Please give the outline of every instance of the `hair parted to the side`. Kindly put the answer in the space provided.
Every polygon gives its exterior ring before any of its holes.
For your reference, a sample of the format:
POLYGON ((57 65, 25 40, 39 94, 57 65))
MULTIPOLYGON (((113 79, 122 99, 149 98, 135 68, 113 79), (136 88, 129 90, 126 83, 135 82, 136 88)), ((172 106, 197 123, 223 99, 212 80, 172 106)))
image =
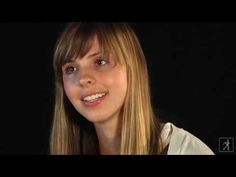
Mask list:
POLYGON ((98 141, 95 130, 92 123, 83 118, 73 107, 66 96, 63 89, 62 72, 62 66, 68 61, 78 57, 83 57, 90 49, 93 37, 96 35, 98 39, 100 48, 113 54, 119 63, 125 64, 127 68, 127 91, 123 107, 121 112, 122 124, 121 145, 120 154, 160 154, 162 149, 161 136, 161 125, 152 108, 148 74, 146 61, 137 36, 129 25, 124 23, 69 23, 65 30, 60 37, 56 45, 53 63, 55 74, 55 101, 54 116, 51 133, 50 146, 50 150, 51 154, 98 154, 98 141))

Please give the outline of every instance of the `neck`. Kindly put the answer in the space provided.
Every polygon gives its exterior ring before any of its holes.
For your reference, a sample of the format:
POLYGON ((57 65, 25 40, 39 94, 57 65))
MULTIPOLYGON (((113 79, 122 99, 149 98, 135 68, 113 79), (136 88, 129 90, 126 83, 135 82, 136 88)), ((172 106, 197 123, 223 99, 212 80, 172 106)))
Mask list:
POLYGON ((117 115, 110 118, 105 122, 99 123, 95 123, 95 127, 99 142, 99 146, 100 154, 109 155, 116 155, 120 154, 121 135, 120 117, 117 115))

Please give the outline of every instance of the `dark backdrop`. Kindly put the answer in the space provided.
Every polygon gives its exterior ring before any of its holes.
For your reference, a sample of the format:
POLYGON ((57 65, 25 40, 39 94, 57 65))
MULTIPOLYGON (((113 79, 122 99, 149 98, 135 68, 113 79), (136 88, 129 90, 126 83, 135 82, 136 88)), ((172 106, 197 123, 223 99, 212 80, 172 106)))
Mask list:
MULTIPOLYGON (((236 47, 236 23, 131 23, 139 38, 147 60, 150 75, 153 105, 165 113, 163 119, 169 121, 189 131, 204 141, 214 152, 218 154, 218 141, 220 137, 231 137, 235 138, 235 115, 233 112, 233 107, 230 103, 233 99, 233 85, 235 82, 233 75, 234 70, 231 62, 236 56, 234 51, 236 47)), ((65 23, 0 23, 1 79, 1 107, 2 113, 0 117, 0 154, 48 154, 49 135, 52 118, 54 90, 52 63, 53 52, 55 43, 58 36, 64 27, 65 23)))

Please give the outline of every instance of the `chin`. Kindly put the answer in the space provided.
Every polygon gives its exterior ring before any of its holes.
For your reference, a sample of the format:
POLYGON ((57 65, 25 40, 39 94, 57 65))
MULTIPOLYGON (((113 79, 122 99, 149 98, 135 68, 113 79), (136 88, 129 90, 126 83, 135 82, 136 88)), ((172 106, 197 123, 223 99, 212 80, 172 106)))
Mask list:
POLYGON ((105 121, 109 119, 109 116, 104 114, 84 114, 84 117, 89 121, 93 123, 100 123, 105 121))

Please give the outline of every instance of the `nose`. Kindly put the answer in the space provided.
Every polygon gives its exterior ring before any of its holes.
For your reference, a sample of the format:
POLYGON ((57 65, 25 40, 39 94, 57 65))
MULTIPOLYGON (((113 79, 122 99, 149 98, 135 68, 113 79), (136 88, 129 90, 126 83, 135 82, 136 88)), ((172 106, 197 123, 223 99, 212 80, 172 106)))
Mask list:
POLYGON ((84 71, 80 70, 80 76, 79 83, 82 87, 86 87, 90 85, 93 85, 95 83, 95 79, 92 73, 87 72, 89 71, 84 71))

